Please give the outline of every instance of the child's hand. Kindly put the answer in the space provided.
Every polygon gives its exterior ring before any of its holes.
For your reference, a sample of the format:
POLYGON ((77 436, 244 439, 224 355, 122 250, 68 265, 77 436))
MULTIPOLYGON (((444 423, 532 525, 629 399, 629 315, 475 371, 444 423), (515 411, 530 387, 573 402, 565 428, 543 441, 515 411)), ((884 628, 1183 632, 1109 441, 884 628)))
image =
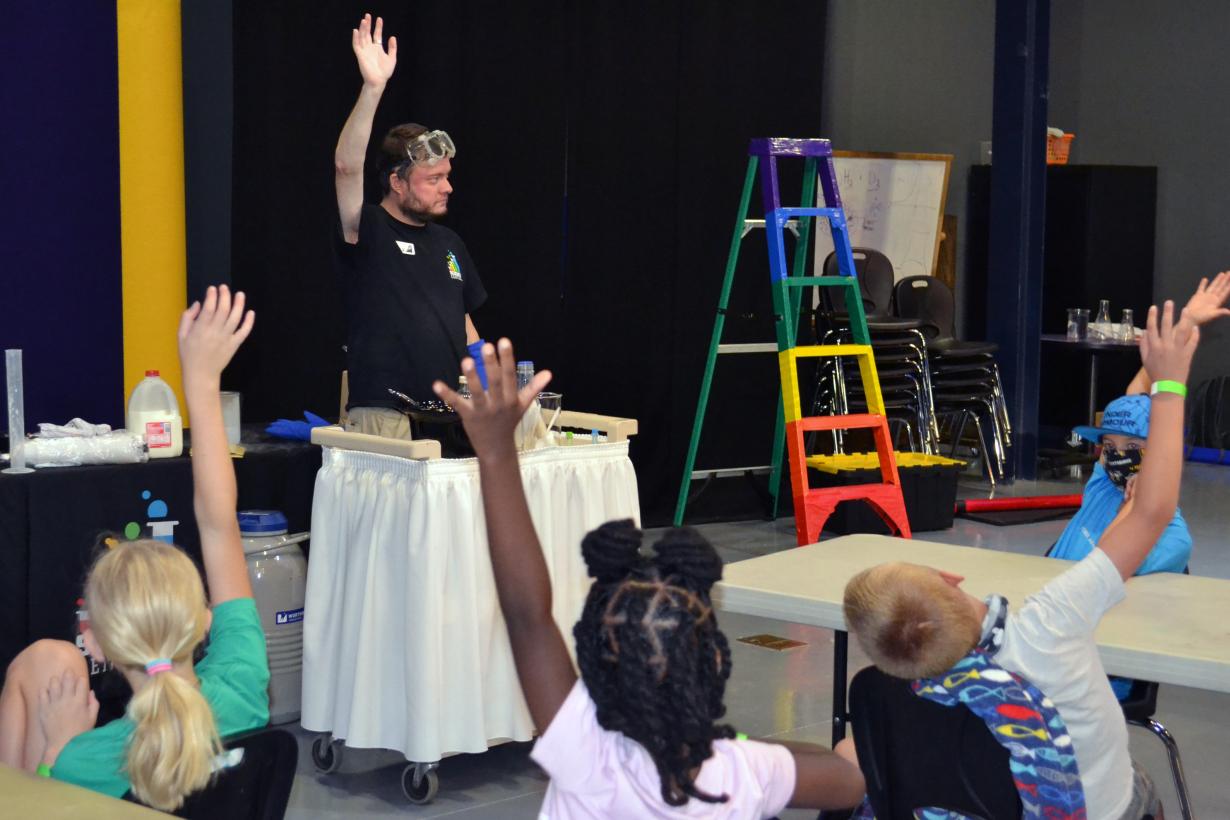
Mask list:
POLYGON ((1151 307, 1148 314, 1146 330, 1140 341, 1142 363, 1151 381, 1171 380, 1186 384, 1191 362, 1199 340, 1199 330, 1186 314, 1186 309, 1178 323, 1174 321, 1174 303, 1168 300, 1164 303, 1159 322, 1159 313, 1156 305, 1151 307))
POLYGON ((185 385, 192 383, 216 388, 222 371, 251 331, 254 321, 254 311, 244 311, 245 297, 242 292, 235 293, 233 301, 229 287, 208 287, 203 304, 198 301, 183 312, 178 332, 179 350, 185 385))
POLYGON ((94 728, 99 708, 99 704, 86 678, 66 670, 62 676, 53 677, 46 688, 39 695, 38 717, 48 744, 48 750, 54 750, 56 754, 70 740, 77 735, 94 728))
POLYGON ((433 388, 439 397, 454 408, 460 417, 473 448, 480 459, 498 452, 504 447, 511 451, 514 445, 513 433, 522 416, 551 378, 550 371, 542 371, 536 374, 532 382, 518 393, 516 388, 515 357, 511 342, 503 337, 499 342, 498 357, 495 346, 488 344, 483 347, 483 357, 488 381, 487 389, 483 389, 477 375, 474 360, 467 357, 462 363, 462 370, 472 394, 471 400, 463 398, 441 381, 434 382, 433 388))
POLYGON ((1198 326, 1203 325, 1215 319, 1230 315, 1230 310, 1223 306, 1230 297, 1230 271, 1224 271, 1216 275, 1211 283, 1207 278, 1202 278, 1196 291, 1189 300, 1184 310, 1184 318, 1198 326))

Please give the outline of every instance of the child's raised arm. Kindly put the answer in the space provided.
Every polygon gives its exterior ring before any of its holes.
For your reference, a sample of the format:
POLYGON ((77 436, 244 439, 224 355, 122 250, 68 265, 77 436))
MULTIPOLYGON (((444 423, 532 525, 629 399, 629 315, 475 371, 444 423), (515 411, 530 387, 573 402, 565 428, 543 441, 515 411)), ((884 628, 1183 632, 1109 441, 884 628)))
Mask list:
POLYGON ((222 417, 220 394, 220 375, 253 327, 255 313, 244 310, 244 293, 236 293, 233 300, 227 285, 208 288, 203 304, 195 303, 182 314, 178 335, 184 388, 191 424, 192 465, 195 515, 200 536, 207 585, 211 604, 215 605, 228 600, 252 596, 236 515, 237 487, 222 417))
POLYGON ((1171 391, 1186 385, 1192 358, 1199 340, 1199 329, 1189 320, 1174 321, 1174 304, 1167 300, 1160 314, 1156 306, 1150 308, 1145 335, 1141 339, 1141 359, 1152 385, 1161 389, 1152 395, 1146 453, 1132 493, 1131 503, 1101 537, 1098 546, 1109 557, 1125 580, 1133 576, 1174 515, 1178 500, 1183 458, 1184 395, 1171 391))
MULTIPOLYGON (((1210 282, 1207 277, 1201 279, 1194 294, 1190 298, 1182 313, 1182 320, 1199 327, 1219 318, 1230 316, 1230 310, 1224 306, 1230 297, 1230 271, 1222 271, 1210 282)), ((1149 393, 1152 383, 1146 370, 1142 366, 1124 393, 1128 395, 1149 393)))
POLYGON ((518 675, 532 717, 539 732, 544 732, 577 680, 564 640, 552 616, 552 596, 548 571, 525 498, 513 433, 522 415, 550 380, 549 371, 538 372, 531 384, 517 393, 513 347, 507 339, 499 340, 499 355, 491 344, 484 345, 483 354, 488 382, 486 390, 481 387, 472 358, 461 363, 474 398, 466 400, 440 381, 433 386, 437 394, 457 411, 479 460, 481 486, 492 566, 500 605, 505 618, 518 675))

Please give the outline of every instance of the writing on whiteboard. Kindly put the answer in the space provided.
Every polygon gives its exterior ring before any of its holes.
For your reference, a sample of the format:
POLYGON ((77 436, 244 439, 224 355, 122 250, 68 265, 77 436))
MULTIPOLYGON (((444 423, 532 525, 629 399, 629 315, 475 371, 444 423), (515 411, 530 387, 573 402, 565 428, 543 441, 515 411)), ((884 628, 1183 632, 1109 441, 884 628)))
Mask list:
MULTIPOLYGON (((834 157, 834 163, 839 192, 845 212, 851 246, 878 249, 890 259, 897 280, 907 276, 934 274, 950 155, 934 155, 935 159, 844 157, 834 157)), ((816 274, 820 274, 825 260, 834 248, 830 232, 822 222, 816 228, 816 274)))

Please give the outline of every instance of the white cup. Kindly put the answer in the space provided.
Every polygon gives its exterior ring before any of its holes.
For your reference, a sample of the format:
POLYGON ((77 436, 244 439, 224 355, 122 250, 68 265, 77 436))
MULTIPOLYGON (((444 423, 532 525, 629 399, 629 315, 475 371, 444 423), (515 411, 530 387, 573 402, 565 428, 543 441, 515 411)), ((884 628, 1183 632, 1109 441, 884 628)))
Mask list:
POLYGON ((221 391, 221 397, 222 415, 228 444, 235 445, 240 444, 241 428, 241 393, 233 391, 221 391))

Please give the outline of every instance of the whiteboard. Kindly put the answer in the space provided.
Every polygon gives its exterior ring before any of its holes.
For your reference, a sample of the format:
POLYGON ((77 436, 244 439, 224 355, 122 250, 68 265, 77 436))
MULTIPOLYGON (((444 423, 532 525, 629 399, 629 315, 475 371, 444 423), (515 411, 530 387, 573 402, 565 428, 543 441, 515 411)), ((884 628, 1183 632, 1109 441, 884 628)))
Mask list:
MULTIPOLYGON (((914 275, 933 275, 936 265, 952 154, 872 153, 834 151, 834 163, 839 192, 846 215, 851 246, 877 249, 890 259, 897 280, 914 275)), ((821 275, 824 261, 834 248, 826 219, 816 224, 815 275, 821 275)), ((818 191, 818 206, 824 207, 822 191, 818 191)))

